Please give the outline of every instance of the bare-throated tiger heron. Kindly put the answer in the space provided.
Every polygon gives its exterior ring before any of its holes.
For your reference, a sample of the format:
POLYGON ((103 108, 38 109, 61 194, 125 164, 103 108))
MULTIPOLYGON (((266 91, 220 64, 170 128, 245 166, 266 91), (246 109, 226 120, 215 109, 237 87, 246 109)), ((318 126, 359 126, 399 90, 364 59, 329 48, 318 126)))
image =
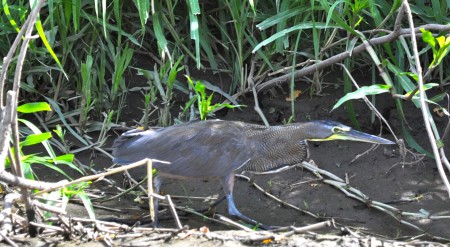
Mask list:
POLYGON ((235 121, 208 120, 186 123, 160 129, 143 131, 137 130, 128 131, 120 136, 113 145, 114 162, 120 164, 129 164, 147 158, 155 159, 169 162, 171 164, 153 163, 158 172, 155 181, 155 191, 159 192, 162 177, 187 179, 198 178, 216 178, 221 181, 228 204, 228 213, 252 224, 259 224, 256 221, 244 215, 236 208, 233 198, 234 175, 239 172, 246 171, 257 173, 275 172, 289 168, 305 160, 308 156, 308 150, 307 141, 347 140, 381 144, 396 144, 389 140, 354 130, 349 127, 333 121, 324 120, 290 124, 281 126, 265 126, 235 121))

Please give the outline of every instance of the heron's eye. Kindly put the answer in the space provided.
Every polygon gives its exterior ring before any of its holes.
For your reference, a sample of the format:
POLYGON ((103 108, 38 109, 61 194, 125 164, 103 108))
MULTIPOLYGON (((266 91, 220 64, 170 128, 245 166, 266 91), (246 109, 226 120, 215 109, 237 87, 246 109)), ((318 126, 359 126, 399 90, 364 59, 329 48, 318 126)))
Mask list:
POLYGON ((332 133, 336 134, 337 133, 347 132, 350 131, 351 128, 349 127, 343 127, 335 126, 337 127, 332 127, 332 133))
POLYGON ((342 131, 341 128, 337 127, 332 127, 331 131, 332 129, 332 133, 338 133, 342 131))

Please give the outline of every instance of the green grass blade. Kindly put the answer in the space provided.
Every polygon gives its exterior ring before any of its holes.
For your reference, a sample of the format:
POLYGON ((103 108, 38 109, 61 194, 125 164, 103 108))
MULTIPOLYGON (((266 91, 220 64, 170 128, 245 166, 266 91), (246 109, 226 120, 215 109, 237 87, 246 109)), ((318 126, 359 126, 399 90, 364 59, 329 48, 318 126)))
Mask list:
POLYGON ((200 7, 198 1, 199 0, 188 0, 188 5, 189 3, 191 13, 195 15, 199 15, 201 13, 200 11, 200 7))
POLYGON ((267 29, 281 22, 284 22, 293 17, 299 16, 309 8, 301 6, 292 9, 288 9, 268 18, 255 26, 259 29, 263 30, 267 29))
POLYGON ((80 22, 81 4, 81 0, 73 0, 72 3, 72 19, 74 27, 74 30, 75 32, 79 30, 80 22))
POLYGON ((9 10, 9 6, 7 2, 7 0, 2 0, 3 10, 9 22, 14 29, 18 32, 20 32, 20 28, 18 27, 17 23, 11 15, 11 14, 9 10))
POLYGON ((72 128, 67 122, 65 119, 64 115, 61 110, 57 102, 50 98, 44 96, 45 99, 49 102, 52 107, 52 108, 57 114, 61 121, 64 125, 74 137, 78 139, 81 143, 87 146, 89 145, 76 131, 72 129, 72 128))
POLYGON ((321 22, 315 23, 310 22, 308 23, 302 23, 289 28, 283 30, 274 34, 268 38, 264 40, 258 44, 256 46, 252 51, 252 53, 256 52, 257 51, 262 47, 267 45, 271 43, 277 39, 286 35, 294 31, 308 29, 316 28, 317 29, 332 29, 340 27, 338 26, 331 25, 327 25, 324 23, 319 23, 321 22))
MULTIPOLYGON (((199 33, 200 37, 200 45, 203 50, 206 54, 207 55, 210 66, 213 70, 218 70, 219 68, 216 58, 216 56, 213 51, 211 47, 211 44, 213 44, 213 41, 208 37, 213 35, 207 25, 202 25, 202 29, 199 33)), ((206 17, 202 16, 202 22, 206 24, 206 17)))
POLYGON ((344 29, 349 32, 358 37, 360 37, 360 34, 347 24, 347 22, 343 19, 344 13, 337 13, 334 8, 331 8, 335 5, 330 6, 327 0, 321 0, 319 1, 324 10, 327 11, 327 18, 330 17, 339 27, 344 29))
POLYGON ((354 99, 358 99, 363 98, 369 95, 374 95, 384 93, 389 93, 391 87, 387 85, 375 84, 376 85, 366 86, 360 87, 360 88, 353 92, 348 93, 343 97, 339 99, 337 103, 333 106, 332 111, 339 107, 341 105, 345 102, 354 99))
POLYGON ((204 80, 199 81, 204 85, 207 89, 220 94, 226 98, 232 103, 235 105, 238 105, 238 103, 232 96, 225 92, 220 88, 214 85, 208 81, 204 80))
MULTIPOLYGON (((38 134, 42 133, 40 129, 35 126, 34 124, 27 120, 23 119, 18 119, 18 121, 26 125, 34 134, 38 134)), ((42 142, 42 144, 46 150, 48 155, 52 158, 55 158, 56 156, 54 151, 50 144, 47 140, 46 140, 42 142)))
MULTIPOLYGON (((133 35, 122 30, 122 35, 124 36, 130 41, 136 45, 136 46, 141 47, 141 45, 140 43, 133 35)), ((95 16, 93 16, 83 11, 83 17, 90 21, 95 22, 93 23, 98 23, 95 16)), ((119 32, 119 31, 118 27, 108 23, 103 27, 107 27, 107 31, 112 31, 119 32)), ((109 38, 107 41, 111 41, 109 38)), ((86 28, 88 27, 87 25, 86 28)))
POLYGON ((63 154, 65 155, 61 155, 54 158, 54 163, 58 164, 59 165, 65 165, 78 172, 81 174, 84 174, 82 170, 81 170, 73 163, 74 159, 74 154, 63 154))
POLYGON ((431 158, 434 158, 434 155, 426 150, 420 145, 419 145, 409 131, 407 127, 403 124, 402 127, 403 138, 404 138, 407 144, 418 152, 426 155, 431 158))
POLYGON ((57 64, 62 73, 64 74, 67 79, 68 79, 68 76, 64 70, 62 65, 52 48, 48 41, 43 28, 42 24, 39 15, 35 25, 39 35, 44 45, 51 56, 57 64))
POLYGON ((70 23, 70 22, 72 15, 72 1, 66 0, 67 1, 63 1, 64 7, 64 19, 66 24, 70 23))
POLYGON ((194 0, 188 0, 190 12, 189 10, 190 30, 190 38, 195 41, 195 46, 196 56, 195 54, 196 65, 198 69, 201 67, 200 41, 199 26, 198 16, 200 13, 200 9, 198 5, 198 1, 194 0))
POLYGON ((149 17, 150 5, 148 0, 136 0, 135 2, 134 0, 137 9, 138 9, 141 26, 141 34, 143 35, 145 34, 146 26, 147 21, 149 17))
POLYGON ((90 199, 85 192, 79 191, 78 193, 77 191, 77 196, 82 200, 83 204, 86 209, 91 220, 95 220, 95 212, 92 203, 90 199))
POLYGON ((102 19, 103 33, 105 38, 108 39, 107 30, 106 31, 107 25, 107 20, 106 20, 107 18, 106 13, 107 7, 106 0, 102 0, 102 19))
POLYGON ((168 46, 167 48, 168 43, 163 33, 162 28, 160 23, 159 14, 157 13, 156 12, 153 16, 153 30, 155 34, 157 41, 158 47, 160 50, 161 54, 166 53, 168 53, 168 46))
POLYGON ((97 20, 99 15, 98 7, 99 5, 98 0, 94 0, 94 7, 95 13, 97 17, 97 20))

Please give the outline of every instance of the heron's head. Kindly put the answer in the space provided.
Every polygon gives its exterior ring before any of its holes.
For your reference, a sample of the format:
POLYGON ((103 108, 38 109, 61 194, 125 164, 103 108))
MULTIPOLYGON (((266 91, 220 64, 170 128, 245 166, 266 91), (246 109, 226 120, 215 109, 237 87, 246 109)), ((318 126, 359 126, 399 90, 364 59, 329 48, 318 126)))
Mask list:
POLYGON ((396 144, 389 140, 373 135, 354 130, 352 128, 336 122, 328 120, 320 120, 318 121, 313 121, 310 136, 312 137, 307 139, 310 141, 321 141, 340 140, 344 140, 365 142, 379 144, 396 144))

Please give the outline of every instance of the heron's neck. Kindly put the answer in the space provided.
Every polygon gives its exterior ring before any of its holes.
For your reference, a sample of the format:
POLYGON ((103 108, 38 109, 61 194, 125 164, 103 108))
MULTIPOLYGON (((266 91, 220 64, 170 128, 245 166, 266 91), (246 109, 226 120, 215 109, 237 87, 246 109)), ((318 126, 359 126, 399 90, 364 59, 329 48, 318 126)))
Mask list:
POLYGON ((299 140, 312 140, 317 139, 320 137, 314 134, 318 131, 316 131, 317 128, 313 122, 305 122, 303 123, 293 124, 285 127, 289 129, 287 132, 291 133, 291 138, 299 140))

